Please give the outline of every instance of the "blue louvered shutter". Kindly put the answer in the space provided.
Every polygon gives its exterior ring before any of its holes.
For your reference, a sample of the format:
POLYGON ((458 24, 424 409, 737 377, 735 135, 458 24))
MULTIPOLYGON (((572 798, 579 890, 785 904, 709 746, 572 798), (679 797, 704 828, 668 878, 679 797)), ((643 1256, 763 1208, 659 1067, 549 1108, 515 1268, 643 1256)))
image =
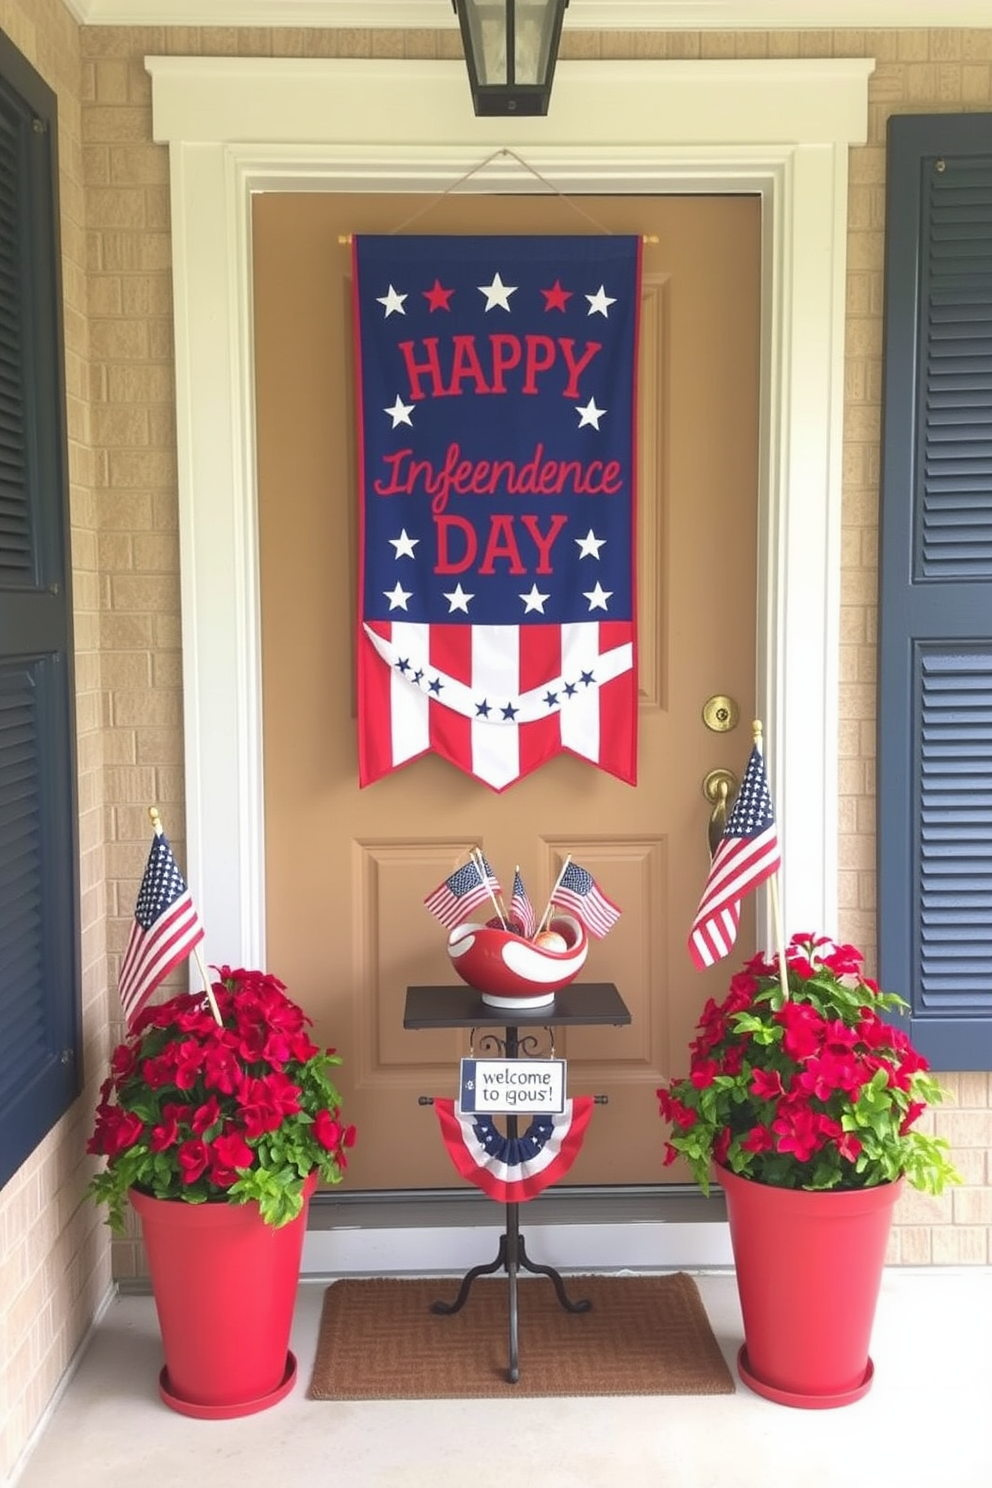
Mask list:
POLYGON ((0 1185, 6 1182, 79 1092, 80 1062, 78 889, 70 586, 58 235, 55 96, 0 33, 0 1185))
POLYGON ((879 951, 881 980, 910 1001, 912 1039, 938 1070, 992 1069, 992 116, 978 115, 893 116, 889 128, 881 509, 878 768, 879 832, 879 951))

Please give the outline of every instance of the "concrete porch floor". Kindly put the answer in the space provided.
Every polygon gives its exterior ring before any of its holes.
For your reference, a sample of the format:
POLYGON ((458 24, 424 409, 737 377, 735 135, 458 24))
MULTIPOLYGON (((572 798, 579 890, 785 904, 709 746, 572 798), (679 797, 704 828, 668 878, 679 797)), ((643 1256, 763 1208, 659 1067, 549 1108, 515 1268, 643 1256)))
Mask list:
POLYGON ((743 1335, 734 1277, 729 1271, 694 1273, 714 1331, 735 1375, 736 1394, 718 1397, 650 1397, 330 1403, 306 1399, 323 1294, 329 1278, 306 1280, 300 1285, 292 1343, 300 1371, 292 1395, 266 1412, 232 1421, 202 1422, 175 1414, 161 1402, 156 1387, 161 1355, 153 1301, 145 1295, 115 1296, 15 1479, 18 1488, 174 1488, 183 1483, 223 1488, 289 1484, 331 1488, 639 1488, 848 1488, 855 1482, 982 1484, 992 1482, 992 1269, 890 1269, 884 1277, 873 1337, 874 1384, 862 1402, 832 1411, 797 1410, 773 1404, 747 1390, 732 1368, 743 1335))

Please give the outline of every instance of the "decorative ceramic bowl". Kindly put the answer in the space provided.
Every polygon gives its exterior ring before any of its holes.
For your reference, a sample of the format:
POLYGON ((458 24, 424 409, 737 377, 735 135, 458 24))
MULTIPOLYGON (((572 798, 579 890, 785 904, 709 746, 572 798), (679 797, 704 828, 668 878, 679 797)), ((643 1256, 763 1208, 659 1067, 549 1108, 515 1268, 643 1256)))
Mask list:
POLYGON ((572 982, 584 964, 589 950, 585 927, 573 915, 556 914, 547 928, 564 940, 564 949, 538 944, 510 931, 474 922, 463 922, 451 930, 448 941, 448 952, 455 970, 466 983, 480 992, 483 1002, 497 1008, 535 1009, 553 1004, 555 992, 572 982))

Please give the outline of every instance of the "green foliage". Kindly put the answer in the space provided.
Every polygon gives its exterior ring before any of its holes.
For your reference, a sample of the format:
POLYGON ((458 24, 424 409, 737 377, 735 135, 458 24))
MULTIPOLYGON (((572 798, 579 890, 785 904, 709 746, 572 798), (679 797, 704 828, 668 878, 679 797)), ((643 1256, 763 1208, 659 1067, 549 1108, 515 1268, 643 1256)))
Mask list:
POLYGON ((779 964, 758 956, 733 978, 724 1003, 707 1002, 691 1045, 690 1075, 673 1079, 657 1091, 661 1115, 672 1127, 666 1146, 665 1164, 684 1157, 703 1192, 708 1192, 713 1164, 768 1185, 792 1189, 845 1190, 872 1187, 904 1177, 913 1187, 935 1194, 961 1179, 949 1158, 948 1143, 917 1126, 927 1109, 946 1095, 904 1033, 882 1016, 907 1006, 897 995, 883 992, 863 974, 861 953, 822 937, 794 936, 786 952, 787 986, 783 988, 779 964))
POLYGON ((321 1050, 307 1034, 308 1017, 286 996, 282 982, 267 974, 224 967, 212 989, 217 1018, 205 998, 185 994, 141 1011, 128 1038, 113 1053, 111 1071, 103 1085, 88 1152, 107 1158, 105 1167, 90 1180, 90 1196, 107 1207, 107 1222, 116 1233, 124 1233, 128 1193, 134 1188, 156 1198, 191 1203, 257 1203, 263 1220, 276 1227, 285 1224, 302 1212, 304 1183, 312 1172, 331 1185, 340 1182, 356 1132, 341 1121, 341 1099, 331 1076, 340 1059, 332 1050, 321 1050))

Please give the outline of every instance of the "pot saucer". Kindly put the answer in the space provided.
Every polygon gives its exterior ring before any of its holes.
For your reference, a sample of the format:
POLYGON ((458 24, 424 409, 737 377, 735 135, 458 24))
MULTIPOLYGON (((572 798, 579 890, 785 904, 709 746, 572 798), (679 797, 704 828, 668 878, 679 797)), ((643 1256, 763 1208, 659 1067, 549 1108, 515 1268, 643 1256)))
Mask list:
POLYGON ((752 1374, 748 1365, 746 1349, 743 1345, 737 1354, 737 1370, 742 1381, 754 1392, 777 1403, 798 1408, 815 1409, 828 1409, 844 1406, 860 1400, 869 1390, 873 1381, 874 1367, 870 1357, 863 1378, 853 1389, 837 1394, 802 1394, 779 1389, 766 1383, 752 1374))
POLYGON ((288 1395, 295 1384, 297 1373, 297 1360, 293 1352, 288 1351, 284 1376, 274 1390, 263 1396, 246 1401, 219 1405, 209 1405, 186 1400, 173 1392, 169 1383, 167 1368, 163 1367, 159 1377, 159 1392, 164 1402, 177 1412, 193 1418, 208 1420, 233 1419, 262 1411, 278 1403, 288 1395))

